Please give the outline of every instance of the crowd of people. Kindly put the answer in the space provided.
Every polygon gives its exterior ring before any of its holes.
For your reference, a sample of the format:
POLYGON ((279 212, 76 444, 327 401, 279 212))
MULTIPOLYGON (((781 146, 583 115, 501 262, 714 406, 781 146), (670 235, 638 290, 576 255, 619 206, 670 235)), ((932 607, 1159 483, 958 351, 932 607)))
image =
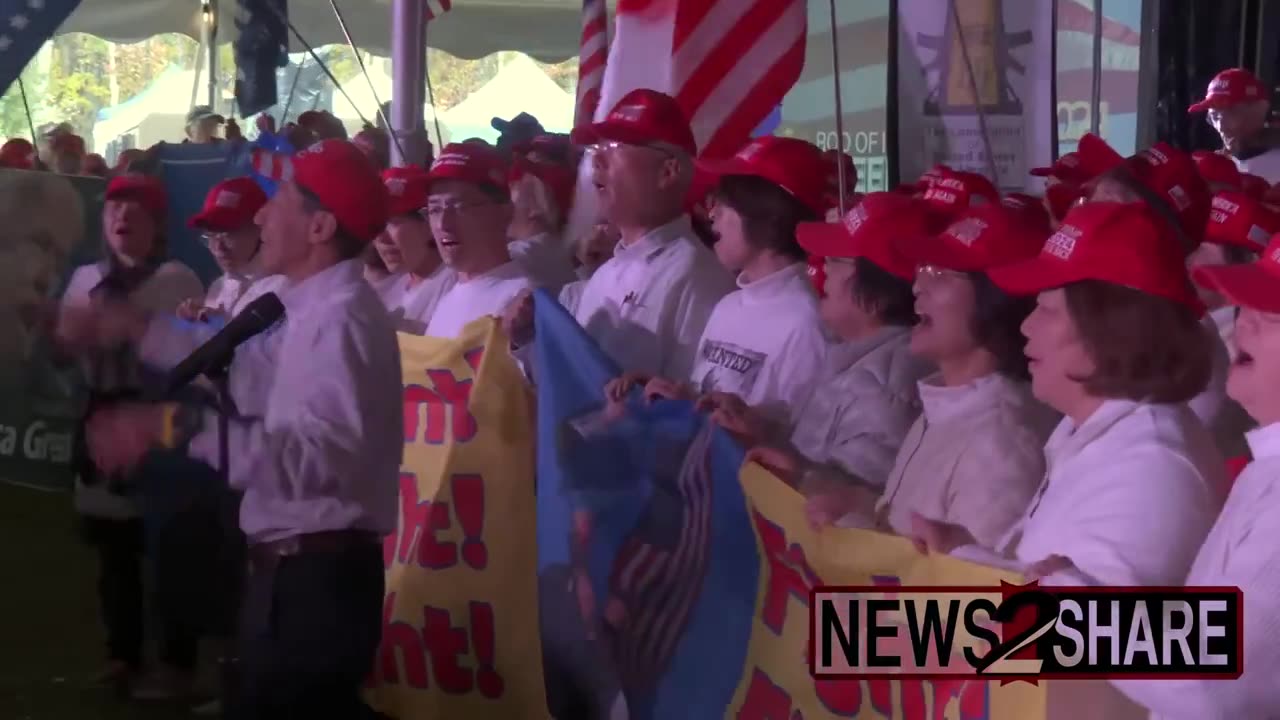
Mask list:
POLYGON ((142 677, 139 496, 147 491, 157 449, 219 467, 218 415, 199 398, 144 402, 146 375, 170 368, 256 298, 271 291, 285 305, 284 319, 238 348, 229 370, 228 483, 202 500, 219 540, 208 544, 223 596, 242 585, 235 692, 225 698, 232 718, 360 717, 359 689, 379 643, 383 589, 381 538, 395 529, 402 414, 397 332, 452 338, 474 319, 498 317, 536 392, 532 290, 548 289, 625 372, 602 389, 602 403, 643 397, 693 400, 762 464, 803 493, 814 525, 873 528, 911 538, 922 549, 1012 568, 1051 584, 1240 586, 1244 591, 1245 676, 1230 682, 1181 680, 1117 682, 1118 690, 1162 718, 1266 718, 1280 713, 1280 689, 1268 677, 1280 664, 1280 556, 1265 527, 1280 516, 1269 473, 1280 444, 1280 186, 1280 146, 1269 144, 1268 91, 1244 69, 1221 72, 1196 106, 1222 134, 1224 151, 1191 154, 1161 142, 1126 159, 1092 134, 1046 169, 1044 197, 1002 193, 982 175, 941 165, 893 191, 858 194, 852 159, 794 138, 757 137, 726 161, 699 162, 693 133, 674 99, 652 89, 630 92, 600 121, 563 136, 547 134, 527 115, 504 125, 503 141, 448 144, 425 166, 387 168, 385 133, 349 142, 321 125, 294 127, 292 174, 270 198, 249 177, 226 180, 192 219, 224 273, 206 292, 191 271, 165 257, 163 185, 127 169, 109 180, 104 210, 105 260, 77 269, 64 296, 55 334, 67 356, 82 360, 93 392, 76 503, 101 558, 100 592, 111 660, 102 679, 129 685, 139 698, 169 697, 190 690, 193 628, 167 617, 160 676, 142 677), (579 163, 588 161, 599 221, 577 237, 566 237, 579 163))

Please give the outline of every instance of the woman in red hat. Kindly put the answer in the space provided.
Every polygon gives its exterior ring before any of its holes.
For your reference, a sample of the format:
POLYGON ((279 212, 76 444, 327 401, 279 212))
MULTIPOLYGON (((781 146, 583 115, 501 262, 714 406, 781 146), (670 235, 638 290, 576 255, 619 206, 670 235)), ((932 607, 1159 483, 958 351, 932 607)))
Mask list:
POLYGON ((1280 709, 1280 685, 1274 681, 1280 670, 1280 645, 1275 641, 1280 621, 1280 545, 1275 540, 1275 530, 1280 524, 1280 496, 1274 483, 1280 466, 1280 398, 1274 390, 1280 382, 1280 263, 1280 241, 1273 240, 1261 259, 1250 265, 1206 266, 1192 271, 1197 285, 1227 299, 1239 312, 1236 322, 1237 353, 1228 378, 1228 392, 1260 425, 1247 436, 1253 459, 1235 481, 1223 509, 1191 564, 1190 573, 1176 583, 1191 586, 1239 587, 1245 595, 1242 635, 1244 644, 1243 675, 1234 681, 1176 680, 1115 682, 1116 687, 1160 718, 1273 718, 1280 709))
MULTIPOLYGON (((195 274, 180 262, 168 260, 164 235, 167 202, 163 185, 155 178, 122 174, 107 185, 102 220, 106 251, 104 260, 75 268, 63 297, 64 322, 74 325, 75 309, 101 303, 127 303, 155 312, 173 313, 184 300, 204 296, 204 287, 195 274)), ((142 663, 143 605, 142 557, 144 538, 143 520, 137 494, 140 479, 137 473, 109 474, 98 471, 84 451, 77 452, 78 475, 74 498, 87 541, 97 550, 100 573, 98 591, 107 638, 108 662, 99 679, 112 684, 128 682, 142 663)), ((90 392, 88 416, 101 406, 137 397, 142 387, 141 368, 132 347, 91 353, 84 369, 90 392)))
MULTIPOLYGON (((1220 506, 1225 491, 1224 463, 1208 432, 1185 405, 1209 379, 1210 356, 1198 318, 1203 309, 1188 281, 1181 253, 1166 223, 1142 204, 1091 203, 1074 209, 1036 258, 992 270, 991 279, 1008 293, 1038 293, 1036 308, 1023 325, 1034 395, 1065 416, 1044 447, 1049 467, 1034 502, 995 549, 1015 561, 1023 572, 1068 584, 1124 586, 1159 586, 1181 583, 1220 506)), ((917 516, 915 537, 926 547, 947 553, 976 539, 963 527, 917 516)), ((978 552, 970 557, 989 560, 991 555, 978 552)))
POLYGON ((795 420, 794 411, 808 401, 828 351, 816 300, 808 281, 805 253, 796 240, 797 225, 818 219, 825 208, 825 162, 815 145, 792 138, 765 137, 754 140, 726 162, 705 165, 702 169, 718 178, 712 215, 716 256, 722 265, 737 276, 738 290, 722 298, 713 310, 701 338, 690 379, 643 378, 632 374, 609 383, 609 396, 619 401, 636 381, 646 380, 646 396, 689 397, 712 394, 733 396, 750 405, 759 407, 771 426, 769 432, 788 436, 795 420))
POLYGON ((940 371, 918 382, 923 411, 906 436, 884 488, 875 488, 820 467, 809 469, 802 490, 809 496, 808 513, 815 525, 878 527, 908 536, 916 514, 962 527, 980 545, 991 548, 1022 515, 1044 473, 1043 445, 1058 417, 1032 396, 1020 327, 1035 301, 1005 293, 990 280, 991 269, 1036 255, 1047 233, 1008 207, 988 206, 974 209, 935 238, 919 243, 911 252, 919 262, 915 282, 915 308, 920 320, 911 333, 911 354, 934 363, 940 371))
POLYGON ((574 169, 554 162, 515 155, 508 175, 512 204, 512 220, 508 232, 510 240, 508 248, 512 257, 525 271, 538 287, 546 288, 555 295, 565 285, 576 280, 569 251, 563 236, 571 207, 576 177, 574 169))

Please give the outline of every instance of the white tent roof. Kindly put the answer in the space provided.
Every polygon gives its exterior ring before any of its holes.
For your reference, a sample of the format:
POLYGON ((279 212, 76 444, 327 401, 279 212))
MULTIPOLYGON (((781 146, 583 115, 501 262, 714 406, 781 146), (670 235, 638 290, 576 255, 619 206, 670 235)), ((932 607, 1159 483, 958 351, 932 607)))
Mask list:
MULTIPOLYGON (((582 0, 452 0, 452 10, 430 24, 427 35, 429 45, 459 57, 475 59, 500 51, 519 51, 545 62, 560 62, 578 53, 582 0)), ((162 33, 184 33, 198 40, 201 6, 197 0, 84 0, 58 32, 85 32, 118 42, 134 42, 162 33)), ((391 52, 391 0, 342 0, 339 4, 357 47, 386 56, 391 52)), ((290 20, 308 42, 315 46, 346 43, 328 0, 289 0, 290 20)), ((235 35, 236 0, 221 0, 218 4, 219 40, 231 40, 235 35)), ((304 50, 291 38, 293 52, 304 50)))
POLYGON ((441 120, 457 134, 461 132, 491 140, 496 139, 497 131, 489 132, 493 117, 510 118, 521 112, 526 112, 536 117, 545 129, 552 132, 566 132, 573 127, 574 98, 553 81, 531 60, 523 56, 517 56, 505 64, 491 80, 460 103, 441 114, 441 120))
MULTIPOLYGON (((359 132, 361 115, 370 122, 375 122, 380 99, 383 103, 392 97, 392 79, 387 72, 389 61, 375 60, 367 69, 373 90, 362 74, 349 80, 341 86, 343 92, 333 92, 333 114, 342 120, 350 133, 359 132)), ((428 104, 424 103, 424 119, 432 133, 432 143, 436 142, 433 123, 434 109, 428 104)), ((444 142, 448 143, 450 137, 446 127, 441 126, 444 142)))

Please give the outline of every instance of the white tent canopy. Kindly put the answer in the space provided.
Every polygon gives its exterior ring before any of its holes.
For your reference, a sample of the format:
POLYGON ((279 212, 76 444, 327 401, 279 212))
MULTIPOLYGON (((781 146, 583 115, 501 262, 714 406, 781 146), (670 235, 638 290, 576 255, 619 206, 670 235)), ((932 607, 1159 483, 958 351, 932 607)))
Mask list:
MULTIPOLYGON (((367 66, 369 81, 361 74, 349 80, 341 86, 343 92, 333 92, 333 114, 341 120, 351 135, 357 132, 362 128, 361 116, 370 122, 376 122, 379 100, 384 102, 392 98, 392 79, 388 73, 390 62, 380 59, 367 66)), ((423 115, 427 127, 431 132, 432 143, 436 142, 433 123, 434 109, 424 102, 423 115)), ((451 138, 447 128, 442 125, 443 140, 446 144, 451 138)))
MULTIPOLYGON (((452 10, 430 24, 427 44, 461 58, 475 59, 500 51, 519 51, 545 62, 559 62, 577 54, 581 25, 581 0, 452 0, 452 10)), ((182 33, 199 39, 201 8, 199 0, 84 0, 58 32, 84 32, 117 42, 136 42, 162 33, 182 33)), ((339 0, 339 4, 355 42, 361 49, 389 56, 391 43, 391 0, 339 0)), ((312 46, 346 43, 328 0, 292 0, 288 3, 291 22, 312 46)), ((219 41, 230 41, 235 37, 236 0, 219 0, 218 7, 219 41)), ((304 50, 291 37, 291 52, 304 50)))
POLYGON ((490 81, 467 97, 464 101, 442 113, 441 119, 455 135, 474 136, 495 142, 498 134, 490 125, 494 117, 510 118, 523 111, 535 116, 546 130, 553 132, 566 132, 572 128, 575 100, 527 57, 517 56, 504 65, 490 81))

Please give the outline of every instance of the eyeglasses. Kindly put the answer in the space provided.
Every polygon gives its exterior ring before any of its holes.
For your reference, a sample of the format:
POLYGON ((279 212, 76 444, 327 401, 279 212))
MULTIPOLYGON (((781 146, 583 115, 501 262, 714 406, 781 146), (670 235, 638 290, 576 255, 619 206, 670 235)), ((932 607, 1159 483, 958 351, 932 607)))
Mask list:
POLYGON ((224 232, 206 232, 201 235, 203 241, 206 246, 211 247, 216 244, 220 244, 225 247, 230 245, 234 239, 232 233, 224 232))
POLYGON ((478 208, 491 206, 495 203, 476 201, 467 202, 458 201, 454 202, 432 202, 426 207, 419 210, 419 215, 425 218, 438 218, 448 214, 463 214, 478 208))
POLYGON ((609 140, 611 141, 602 141, 587 147, 587 152, 591 154, 598 154, 616 150, 620 148, 636 148, 658 152, 667 157, 675 157, 675 151, 661 143, 645 145, 630 144, 624 142, 609 140))

